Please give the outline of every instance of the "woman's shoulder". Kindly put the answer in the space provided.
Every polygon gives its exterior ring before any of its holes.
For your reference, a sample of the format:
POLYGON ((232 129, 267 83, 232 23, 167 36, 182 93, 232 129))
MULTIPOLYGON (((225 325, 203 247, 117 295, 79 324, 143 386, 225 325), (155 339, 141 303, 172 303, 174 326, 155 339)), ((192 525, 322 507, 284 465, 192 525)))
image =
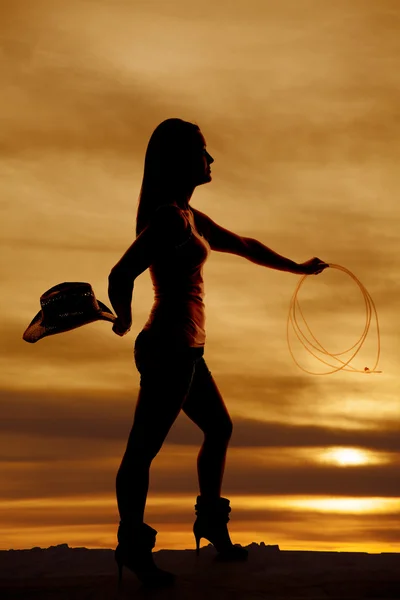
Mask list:
POLYGON ((165 204, 160 206, 153 212, 153 220, 160 224, 178 225, 183 223, 184 224, 186 223, 186 219, 184 215, 182 210, 177 206, 172 204, 165 204))
POLYGON ((191 233, 190 223, 181 209, 175 205, 170 204, 166 204, 158 207, 154 213, 152 218, 153 224, 162 238, 166 238, 168 240, 173 240, 173 243, 185 240, 191 233))
POLYGON ((209 240, 210 230, 210 225, 212 222, 210 218, 204 213, 196 209, 191 208, 194 216, 194 220, 197 230, 202 232, 204 237, 209 240))

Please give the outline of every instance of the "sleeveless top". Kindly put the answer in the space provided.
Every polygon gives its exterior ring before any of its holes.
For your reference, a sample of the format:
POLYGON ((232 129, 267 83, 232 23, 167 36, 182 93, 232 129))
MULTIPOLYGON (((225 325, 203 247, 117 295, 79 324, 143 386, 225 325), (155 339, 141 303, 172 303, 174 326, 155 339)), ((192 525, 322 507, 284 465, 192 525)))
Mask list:
POLYGON ((211 251, 211 247, 205 237, 197 231, 192 211, 180 209, 181 214, 185 217, 186 225, 186 230, 183 242, 167 250, 151 264, 149 268, 154 290, 154 303, 149 317, 143 329, 150 332, 160 343, 182 347, 204 347, 206 338, 205 327, 205 308, 203 300, 204 296, 203 266, 211 251))

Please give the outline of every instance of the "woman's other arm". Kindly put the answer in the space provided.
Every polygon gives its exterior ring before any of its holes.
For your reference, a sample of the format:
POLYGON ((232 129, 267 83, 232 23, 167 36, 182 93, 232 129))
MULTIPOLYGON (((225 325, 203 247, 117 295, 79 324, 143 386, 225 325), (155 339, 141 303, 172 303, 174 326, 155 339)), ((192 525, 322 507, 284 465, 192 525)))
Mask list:
POLYGON ((112 269, 108 277, 108 293, 111 304, 117 315, 117 319, 113 327, 114 332, 122 335, 130 329, 132 322, 132 310, 131 306, 135 279, 148 268, 157 257, 163 252, 176 240, 185 224, 179 212, 174 207, 166 206, 159 209, 145 229, 139 235, 112 269))

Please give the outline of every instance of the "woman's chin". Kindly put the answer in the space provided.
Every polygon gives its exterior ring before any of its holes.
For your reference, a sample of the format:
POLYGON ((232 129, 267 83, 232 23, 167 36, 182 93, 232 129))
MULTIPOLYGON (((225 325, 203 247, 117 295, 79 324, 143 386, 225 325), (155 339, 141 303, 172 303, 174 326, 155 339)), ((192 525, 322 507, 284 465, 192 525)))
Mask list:
POLYGON ((195 185, 201 185, 212 181, 212 179, 211 174, 208 174, 205 176, 195 185))

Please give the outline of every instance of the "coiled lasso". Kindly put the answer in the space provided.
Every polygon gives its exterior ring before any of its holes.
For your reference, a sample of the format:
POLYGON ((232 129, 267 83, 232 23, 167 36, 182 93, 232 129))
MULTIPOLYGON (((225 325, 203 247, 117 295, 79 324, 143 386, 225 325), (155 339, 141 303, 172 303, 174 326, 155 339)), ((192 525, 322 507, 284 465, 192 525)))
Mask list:
POLYGON ((354 279, 358 285, 363 295, 366 308, 366 321, 363 333, 359 339, 352 347, 345 351, 334 354, 325 349, 312 333, 306 322, 298 301, 297 296, 301 286, 305 280, 310 275, 304 275, 299 281, 291 300, 287 322, 287 340, 290 353, 295 363, 304 371, 310 374, 322 375, 331 374, 343 370, 367 374, 383 372, 376 370, 380 354, 380 336, 378 318, 375 305, 370 295, 366 289, 356 276, 347 269, 339 265, 329 263, 329 267, 344 271, 354 279), (357 354, 365 340, 369 330, 371 319, 372 309, 374 310, 376 321, 378 344, 377 358, 374 366, 371 370, 367 367, 362 370, 355 369, 349 364, 357 354), (333 370, 321 373, 309 371, 300 365, 293 354, 289 338, 289 328, 291 323, 298 338, 306 349, 310 353, 321 362, 333 368, 333 370), (296 312, 297 308, 300 313, 307 328, 310 334, 319 347, 313 344, 301 331, 297 321, 296 312), (302 338, 313 348, 319 352, 342 363, 337 367, 322 359, 311 351, 305 344, 302 338), (356 348, 349 360, 344 361, 337 357, 349 352, 356 348))

